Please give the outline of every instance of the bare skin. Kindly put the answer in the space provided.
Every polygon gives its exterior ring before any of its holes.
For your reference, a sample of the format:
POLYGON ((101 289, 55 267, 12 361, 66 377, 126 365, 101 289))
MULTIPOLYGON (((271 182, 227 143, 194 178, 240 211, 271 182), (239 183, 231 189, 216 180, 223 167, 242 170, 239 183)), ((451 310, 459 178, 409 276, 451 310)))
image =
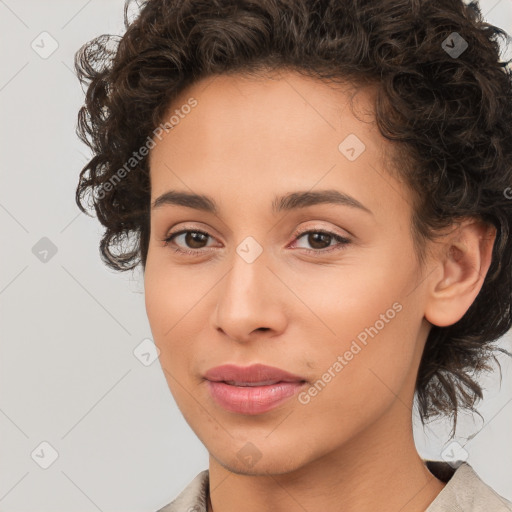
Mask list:
MULTIPOLYGON (((434 244, 424 269, 416 261, 410 229, 412 193, 387 171, 385 155, 393 149, 369 117, 357 120, 346 101, 355 90, 336 88, 290 72, 263 79, 219 76, 194 84, 172 103, 172 111, 194 96, 198 105, 160 139, 150 153, 151 201, 170 190, 211 196, 219 210, 213 213, 181 205, 164 204, 151 211, 151 235, 145 274, 146 310, 168 385, 183 415, 209 453, 211 511, 343 512, 417 512, 425 510, 445 486, 429 472, 415 449, 412 427, 412 408, 416 376, 427 335, 432 325, 447 326, 460 319, 477 296, 489 267, 495 232, 469 218, 434 244), (226 411, 212 400, 203 377, 205 370, 228 362, 242 366, 261 362, 302 376, 313 386, 331 367, 331 380, 314 396, 293 397, 271 411, 254 416, 226 411), (344 204, 318 204, 273 214, 272 199, 296 191, 336 190, 354 198, 370 211, 344 204), (355 134, 366 148, 352 161, 337 147, 350 134, 355 134), (263 250, 250 264, 235 249, 250 236, 263 250), (353 341, 371 325, 378 330, 354 356, 349 355, 353 341), (179 235, 166 245, 162 239, 183 229, 207 232, 207 237, 179 235), (319 238, 299 233, 329 231, 334 236, 319 238), (332 372, 339 355, 343 357, 342 371, 332 372), (334 235, 349 239, 349 244, 340 244, 334 235), (196 255, 177 253, 175 249, 195 251, 196 255)), ((357 113, 372 111, 370 90, 360 90, 356 97, 357 113)))

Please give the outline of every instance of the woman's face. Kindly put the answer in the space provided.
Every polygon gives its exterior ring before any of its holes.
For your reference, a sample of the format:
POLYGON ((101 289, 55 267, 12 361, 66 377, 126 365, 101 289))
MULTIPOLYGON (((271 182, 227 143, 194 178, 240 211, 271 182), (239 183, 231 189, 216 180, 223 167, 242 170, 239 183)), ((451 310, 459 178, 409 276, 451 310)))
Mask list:
POLYGON ((175 192, 151 210, 151 235, 145 273, 145 293, 147 314, 168 385, 184 417, 211 454, 223 466, 239 473, 282 473, 300 468, 324 455, 358 446, 375 446, 408 427, 416 374, 429 325, 424 318, 425 282, 413 252, 410 192, 386 171, 383 151, 391 149, 369 116, 371 98, 363 89, 354 97, 358 120, 350 110, 348 89, 334 88, 289 72, 269 80, 219 76, 194 84, 173 103, 174 127, 158 138, 150 154, 151 202, 171 191, 175 192), (206 372, 225 363, 243 367, 261 363, 299 376, 302 382, 254 387, 214 384, 205 378, 206 372), (175 194, 207 196, 214 212, 202 207, 204 202, 175 194), (324 202, 318 194, 331 191, 324 202), (162 240, 178 232, 167 244, 162 240))

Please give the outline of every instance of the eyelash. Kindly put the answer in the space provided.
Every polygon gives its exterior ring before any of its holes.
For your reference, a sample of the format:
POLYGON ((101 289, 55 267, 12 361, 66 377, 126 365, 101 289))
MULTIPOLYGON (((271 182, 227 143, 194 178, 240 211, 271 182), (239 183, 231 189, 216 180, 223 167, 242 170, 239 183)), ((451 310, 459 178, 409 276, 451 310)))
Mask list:
MULTIPOLYGON (((335 251, 345 249, 346 246, 352 242, 349 239, 341 236, 333 232, 321 229, 309 229, 311 230, 297 231, 292 235, 297 239, 305 235, 311 233, 328 235, 338 242, 339 244, 327 249, 301 249, 309 254, 321 255, 335 251)), ((164 247, 169 245, 174 238, 182 234, 191 233, 198 233, 208 237, 212 236, 208 233, 199 229, 184 229, 171 234, 162 240, 164 243, 164 247)), ((188 250, 178 248, 174 248, 175 253, 183 255, 199 256, 205 252, 204 249, 188 250)))

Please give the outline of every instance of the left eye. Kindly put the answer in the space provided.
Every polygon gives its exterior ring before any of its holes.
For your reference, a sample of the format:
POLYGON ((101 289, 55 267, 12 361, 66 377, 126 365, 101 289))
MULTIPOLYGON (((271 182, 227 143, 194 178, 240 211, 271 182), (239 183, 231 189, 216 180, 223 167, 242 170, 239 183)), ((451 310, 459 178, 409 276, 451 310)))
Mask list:
POLYGON ((307 235, 307 242, 316 249, 312 250, 306 248, 307 251, 316 252, 327 252, 341 248, 346 245, 350 243, 350 240, 335 233, 330 232, 321 230, 309 230, 296 235, 297 240, 307 235), (318 244, 323 245, 327 242, 327 247, 331 246, 330 245, 329 241, 334 241, 338 242, 338 245, 328 249, 327 251, 325 247, 318 247, 318 244))
MULTIPOLYGON (((343 248, 351 242, 349 239, 332 232, 321 230, 309 230, 294 234, 296 241, 308 235, 307 240, 314 249, 304 248, 302 249, 309 253, 324 253, 343 248), (333 240, 339 242, 333 246, 330 245, 333 240), (319 246, 326 245, 326 247, 317 247, 319 246)), ((184 236, 183 241, 188 248, 183 249, 179 247, 174 249, 176 253, 181 253, 193 255, 197 255, 204 253, 202 244, 209 238, 213 238, 206 232, 198 230, 182 230, 171 234, 163 240, 165 246, 172 242, 180 237, 184 236)))

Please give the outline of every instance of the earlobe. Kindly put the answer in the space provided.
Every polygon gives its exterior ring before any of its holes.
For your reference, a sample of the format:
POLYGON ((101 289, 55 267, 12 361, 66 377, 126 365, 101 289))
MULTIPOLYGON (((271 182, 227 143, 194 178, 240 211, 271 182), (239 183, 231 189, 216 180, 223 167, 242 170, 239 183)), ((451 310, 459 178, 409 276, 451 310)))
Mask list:
POLYGON ((443 238, 438 260, 434 263, 440 267, 440 272, 432 273, 432 278, 428 285, 428 295, 425 307, 425 317, 431 324, 441 327, 452 325, 462 318, 476 298, 480 291, 491 263, 492 251, 496 235, 496 228, 473 218, 463 222, 451 233, 443 238))

